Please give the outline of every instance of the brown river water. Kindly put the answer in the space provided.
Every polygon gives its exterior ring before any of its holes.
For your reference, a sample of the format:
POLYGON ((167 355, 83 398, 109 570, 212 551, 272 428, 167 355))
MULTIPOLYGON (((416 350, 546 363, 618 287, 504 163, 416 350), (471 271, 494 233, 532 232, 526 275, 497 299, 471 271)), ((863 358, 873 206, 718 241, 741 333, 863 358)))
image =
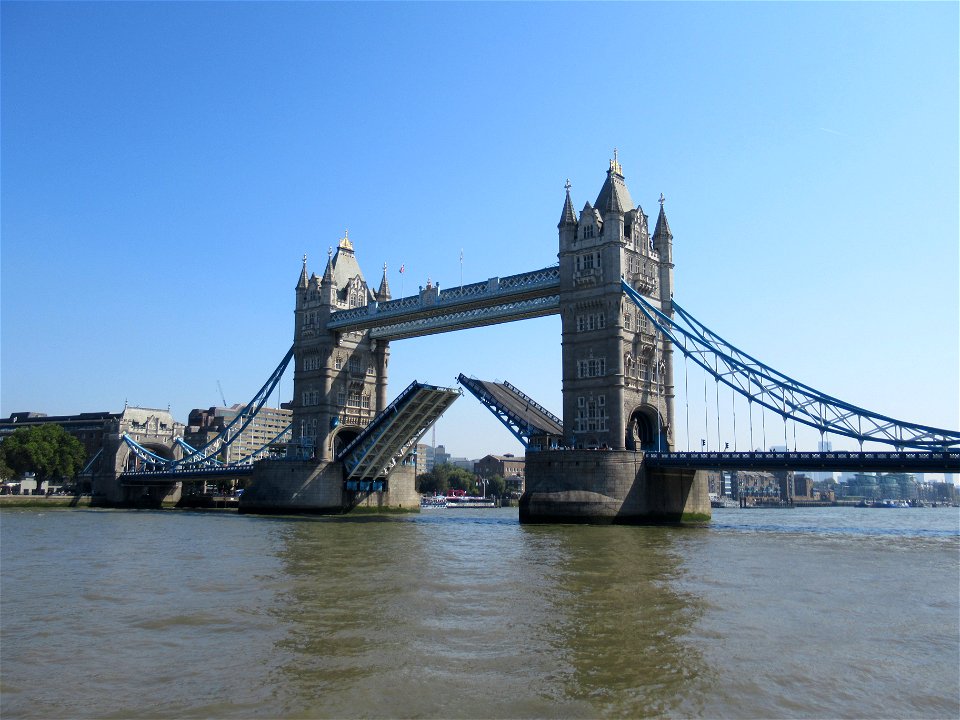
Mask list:
POLYGON ((12 718, 575 718, 620 717, 772 718, 958 718, 960 709, 960 510, 948 508, 894 509, 824 508, 799 510, 716 509, 712 523, 699 527, 520 526, 516 509, 424 511, 421 515, 351 518, 241 516, 227 512, 4 509, 0 520, 0 717, 12 718))

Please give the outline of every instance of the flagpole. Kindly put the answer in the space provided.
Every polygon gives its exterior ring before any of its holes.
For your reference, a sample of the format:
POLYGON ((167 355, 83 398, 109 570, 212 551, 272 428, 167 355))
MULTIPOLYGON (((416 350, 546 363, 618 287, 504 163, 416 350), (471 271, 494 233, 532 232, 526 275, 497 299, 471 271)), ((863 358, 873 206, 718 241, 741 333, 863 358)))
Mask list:
POLYGON ((460 288, 462 292, 463 282, 463 250, 461 247, 460 254, 460 288))

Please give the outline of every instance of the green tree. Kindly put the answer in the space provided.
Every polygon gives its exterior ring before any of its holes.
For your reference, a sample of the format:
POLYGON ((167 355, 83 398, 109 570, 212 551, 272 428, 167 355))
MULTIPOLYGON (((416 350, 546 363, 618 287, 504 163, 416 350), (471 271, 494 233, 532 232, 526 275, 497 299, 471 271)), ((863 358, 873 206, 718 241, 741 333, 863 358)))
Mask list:
POLYGON ((501 475, 495 474, 487 480, 487 486, 486 490, 487 494, 492 496, 501 497, 506 494, 506 481, 501 475))
POLYGON ((73 477, 83 466, 86 456, 84 446, 59 425, 47 423, 17 429, 0 445, 3 463, 16 474, 31 472, 35 474, 38 484, 46 480, 73 477))
POLYGON ((2 444, 0 444, 0 480, 7 480, 13 478, 16 474, 7 464, 2 444))
POLYGON ((445 494, 449 489, 463 490, 469 494, 477 494, 477 483, 473 474, 463 469, 447 463, 443 463, 435 466, 433 470, 428 473, 421 474, 417 479, 417 491, 423 493, 435 493, 445 494))
POLYGON ((445 476, 440 477, 433 471, 427 473, 423 473, 416 478, 416 488, 417 492, 430 495, 437 494, 445 495, 449 487, 445 476))

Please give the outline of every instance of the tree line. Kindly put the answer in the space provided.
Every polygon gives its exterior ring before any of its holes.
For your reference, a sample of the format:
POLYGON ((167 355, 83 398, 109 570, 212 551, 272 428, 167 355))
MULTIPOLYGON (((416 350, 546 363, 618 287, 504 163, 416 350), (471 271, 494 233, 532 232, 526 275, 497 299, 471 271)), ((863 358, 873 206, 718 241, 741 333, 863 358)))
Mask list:
POLYGON ((30 472, 34 473, 39 486, 42 481, 74 477, 83 467, 86 457, 86 451, 82 443, 59 425, 50 423, 18 428, 0 444, 0 476, 5 480, 30 472))
POLYGON ((423 494, 438 494, 445 495, 451 490, 462 490, 469 495, 475 495, 502 496, 506 494, 506 484, 504 478, 498 474, 488 478, 481 478, 466 470, 448 463, 442 463, 435 466, 432 471, 421 474, 416 478, 416 491, 423 494), (484 480, 486 483, 485 494, 483 488, 484 480))

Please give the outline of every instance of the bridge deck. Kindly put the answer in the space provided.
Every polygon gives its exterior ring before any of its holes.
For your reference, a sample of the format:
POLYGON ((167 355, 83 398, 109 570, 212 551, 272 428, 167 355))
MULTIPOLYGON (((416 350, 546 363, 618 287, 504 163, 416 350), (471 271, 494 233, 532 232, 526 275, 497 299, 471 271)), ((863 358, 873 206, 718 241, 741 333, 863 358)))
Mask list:
POLYGON ((377 415, 358 437, 336 457, 343 462, 348 479, 374 479, 386 476, 439 417, 459 396, 459 392, 452 389, 422 384, 415 381, 398 396, 384 411, 377 415))
POLYGON ((647 467, 658 468, 677 467, 710 470, 807 470, 811 471, 824 470, 874 472, 960 472, 960 452, 926 452, 918 451, 896 452, 801 452, 645 452, 643 461, 647 467))
POLYGON ((470 378, 460 373, 457 380, 473 394, 498 417, 524 445, 528 446, 531 436, 538 435, 546 435, 562 437, 563 433, 562 421, 510 383, 505 382, 501 383, 470 378))
POLYGON ((253 464, 232 466, 224 466, 213 468, 187 468, 174 470, 150 471, 137 471, 125 472, 119 475, 119 480, 122 485, 129 486, 153 486, 168 485, 185 480, 210 478, 237 477, 246 476, 253 473, 253 464))

